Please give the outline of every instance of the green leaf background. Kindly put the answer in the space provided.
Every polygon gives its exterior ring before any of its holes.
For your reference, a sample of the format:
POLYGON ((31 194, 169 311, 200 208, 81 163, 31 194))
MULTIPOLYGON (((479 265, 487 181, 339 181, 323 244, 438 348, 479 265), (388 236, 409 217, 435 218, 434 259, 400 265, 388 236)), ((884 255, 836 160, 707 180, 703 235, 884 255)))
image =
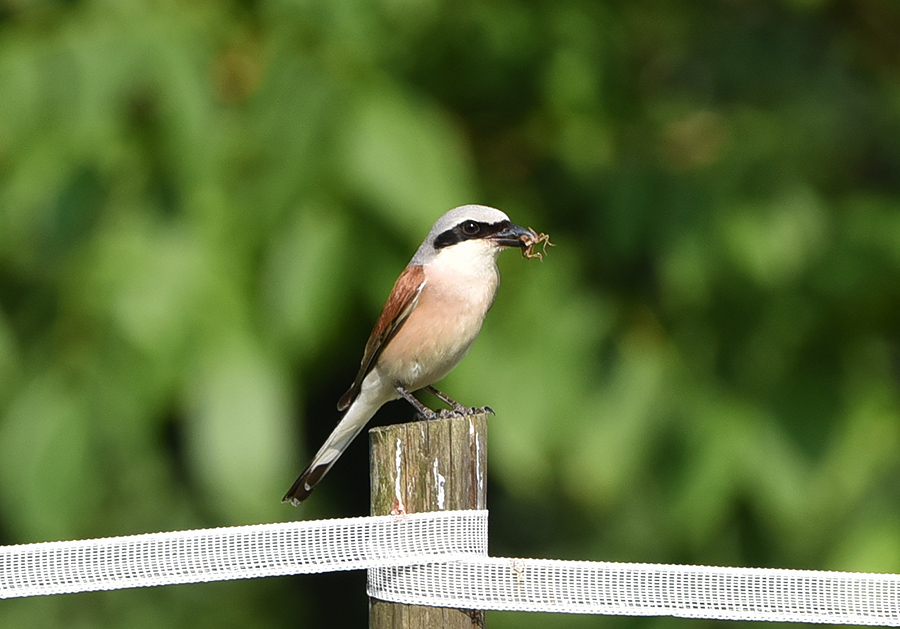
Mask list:
MULTIPOLYGON (((355 373, 363 343, 393 281, 437 216, 457 204, 486 203, 551 236, 556 244, 543 263, 502 256, 503 287, 476 347, 441 387, 465 403, 496 408, 490 427, 491 552, 497 555, 900 572, 900 44, 900 7, 892 0, 442 2, 277 0, 208 1, 0 0, 0 544, 367 513, 366 440, 358 442, 299 511, 278 500, 339 416, 333 405, 355 373)), ((365 626, 364 574, 351 573, 2 601, 0 627, 236 627, 365 626)), ((491 627, 671 627, 719 624, 689 620, 490 613, 491 627)), ((378 413, 377 423, 409 420, 410 410, 398 402, 378 413)))

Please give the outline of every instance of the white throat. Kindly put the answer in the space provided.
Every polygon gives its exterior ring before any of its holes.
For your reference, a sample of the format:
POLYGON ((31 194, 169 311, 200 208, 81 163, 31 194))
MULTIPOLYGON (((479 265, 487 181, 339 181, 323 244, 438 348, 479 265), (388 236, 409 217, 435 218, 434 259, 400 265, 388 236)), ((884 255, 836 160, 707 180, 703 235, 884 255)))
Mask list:
POLYGON ((469 281, 485 281, 495 285, 497 272, 496 260, 502 248, 491 242, 481 239, 464 241, 442 249, 438 251, 433 259, 427 263, 426 267, 451 275, 457 275, 469 281))

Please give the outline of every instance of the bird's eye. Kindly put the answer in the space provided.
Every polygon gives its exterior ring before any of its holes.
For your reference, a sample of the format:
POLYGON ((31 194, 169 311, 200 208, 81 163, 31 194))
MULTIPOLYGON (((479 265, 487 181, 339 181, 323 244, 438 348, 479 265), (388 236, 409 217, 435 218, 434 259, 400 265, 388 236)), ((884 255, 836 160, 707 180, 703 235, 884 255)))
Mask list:
POLYGON ((472 236, 476 235, 479 231, 479 225, 474 221, 470 221, 463 222, 462 227, 462 231, 467 235, 472 236))

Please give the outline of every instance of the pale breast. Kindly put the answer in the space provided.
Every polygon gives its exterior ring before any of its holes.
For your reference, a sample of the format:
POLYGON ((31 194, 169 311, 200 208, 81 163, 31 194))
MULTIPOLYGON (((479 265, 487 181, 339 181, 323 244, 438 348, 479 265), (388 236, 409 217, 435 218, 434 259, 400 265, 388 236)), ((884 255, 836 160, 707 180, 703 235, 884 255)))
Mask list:
POLYGON ((466 276, 439 267, 426 269, 426 283, 415 309, 393 339, 385 347, 376 366, 383 375, 411 390, 417 389, 441 379, 459 363, 475 340, 496 293, 498 282, 496 267, 492 267, 488 275, 466 276))

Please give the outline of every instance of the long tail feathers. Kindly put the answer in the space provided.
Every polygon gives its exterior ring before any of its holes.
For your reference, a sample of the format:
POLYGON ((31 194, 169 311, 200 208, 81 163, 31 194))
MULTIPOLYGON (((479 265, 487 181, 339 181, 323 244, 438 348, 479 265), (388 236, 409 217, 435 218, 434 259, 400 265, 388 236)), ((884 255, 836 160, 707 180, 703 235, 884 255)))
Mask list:
POLYGON ((289 502, 295 506, 299 506, 311 493, 313 489, 331 467, 331 463, 317 465, 313 461, 307 468, 295 481, 283 498, 283 502, 289 502))
POLYGON ((381 404, 368 404, 360 396, 350 407, 308 466, 296 480, 283 498, 283 502, 289 502, 295 506, 299 506, 304 501, 362 429, 381 404))

